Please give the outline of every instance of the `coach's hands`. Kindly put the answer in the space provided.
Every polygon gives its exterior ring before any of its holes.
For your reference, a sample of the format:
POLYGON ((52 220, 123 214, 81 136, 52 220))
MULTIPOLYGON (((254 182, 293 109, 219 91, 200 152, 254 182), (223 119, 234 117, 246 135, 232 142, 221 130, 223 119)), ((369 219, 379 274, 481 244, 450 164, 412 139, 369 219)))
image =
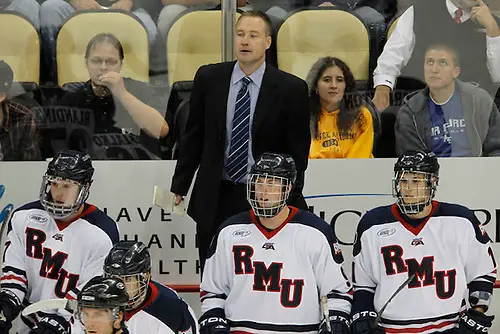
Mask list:
POLYGON ((19 298, 12 292, 8 290, 2 290, 0 293, 0 334, 8 334, 10 329, 12 326, 12 322, 18 315, 21 309, 21 304, 19 298))
POLYGON ((62 317, 57 315, 51 315, 46 317, 41 318, 37 324, 30 332, 30 334, 71 334, 70 326, 69 322, 62 317))
POLYGON ((469 309, 460 317, 458 330, 458 334, 466 334, 487 333, 492 324, 494 316, 489 316, 477 310, 469 309))
POLYGON ((390 98, 391 88, 387 86, 384 85, 380 85, 375 88, 375 93, 373 98, 372 101, 375 106, 376 107, 378 112, 380 112, 384 111, 387 107, 389 107, 390 102, 390 98))
POLYGON ((176 194, 175 195, 175 199, 174 204, 177 205, 178 205, 184 200, 183 196, 176 194))
POLYGON ((201 316, 199 320, 199 327, 200 334, 230 334, 230 329, 229 324, 226 318, 222 309, 212 309, 201 316))
POLYGON ((351 316, 351 326, 350 326, 352 334, 385 334, 385 332, 379 327, 374 328, 375 324, 375 321, 377 317, 377 313, 373 311, 361 311, 356 313, 351 316))

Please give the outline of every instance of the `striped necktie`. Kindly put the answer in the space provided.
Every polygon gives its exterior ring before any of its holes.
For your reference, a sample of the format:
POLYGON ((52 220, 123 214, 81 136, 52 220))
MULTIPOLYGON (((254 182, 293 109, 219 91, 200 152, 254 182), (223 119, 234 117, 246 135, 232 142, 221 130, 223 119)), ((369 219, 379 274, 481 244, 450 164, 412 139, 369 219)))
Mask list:
POLYGON ((247 173, 250 132, 250 96, 248 86, 252 81, 249 77, 245 77, 241 80, 242 84, 237 96, 235 107, 235 111, 233 117, 230 147, 226 168, 228 175, 232 181, 237 182, 241 180, 247 173))

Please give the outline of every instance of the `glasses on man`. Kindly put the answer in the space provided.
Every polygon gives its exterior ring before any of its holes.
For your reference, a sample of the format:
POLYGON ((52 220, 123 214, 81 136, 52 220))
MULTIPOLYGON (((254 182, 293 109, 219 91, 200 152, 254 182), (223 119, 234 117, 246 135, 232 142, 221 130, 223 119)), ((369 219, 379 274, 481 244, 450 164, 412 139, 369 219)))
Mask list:
POLYGON ((119 60, 114 58, 109 58, 103 59, 98 57, 94 57, 89 59, 89 63, 93 66, 100 66, 104 63, 105 65, 109 67, 113 67, 119 64, 119 60))

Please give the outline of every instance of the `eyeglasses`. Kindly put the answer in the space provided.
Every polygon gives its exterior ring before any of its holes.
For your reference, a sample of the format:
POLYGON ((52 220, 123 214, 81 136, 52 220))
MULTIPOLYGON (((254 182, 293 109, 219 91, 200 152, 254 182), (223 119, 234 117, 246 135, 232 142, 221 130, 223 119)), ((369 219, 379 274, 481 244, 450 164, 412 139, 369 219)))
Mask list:
POLYGON ((93 66, 99 66, 104 63, 107 66, 112 67, 117 65, 118 63, 119 65, 119 60, 111 58, 105 59, 97 58, 91 58, 89 59, 89 63, 93 66))

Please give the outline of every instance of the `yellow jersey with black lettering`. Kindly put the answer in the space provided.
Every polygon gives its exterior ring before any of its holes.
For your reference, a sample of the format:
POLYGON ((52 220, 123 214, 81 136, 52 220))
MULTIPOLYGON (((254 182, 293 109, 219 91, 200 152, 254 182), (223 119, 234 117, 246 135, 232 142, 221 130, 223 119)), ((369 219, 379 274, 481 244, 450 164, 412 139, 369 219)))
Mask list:
POLYGON ((318 138, 312 138, 309 157, 311 159, 351 158, 374 158, 372 153, 374 138, 373 121, 370 112, 364 106, 361 110, 364 121, 361 128, 355 124, 348 133, 339 133, 337 122, 339 110, 329 112, 322 110, 318 126, 318 138))

